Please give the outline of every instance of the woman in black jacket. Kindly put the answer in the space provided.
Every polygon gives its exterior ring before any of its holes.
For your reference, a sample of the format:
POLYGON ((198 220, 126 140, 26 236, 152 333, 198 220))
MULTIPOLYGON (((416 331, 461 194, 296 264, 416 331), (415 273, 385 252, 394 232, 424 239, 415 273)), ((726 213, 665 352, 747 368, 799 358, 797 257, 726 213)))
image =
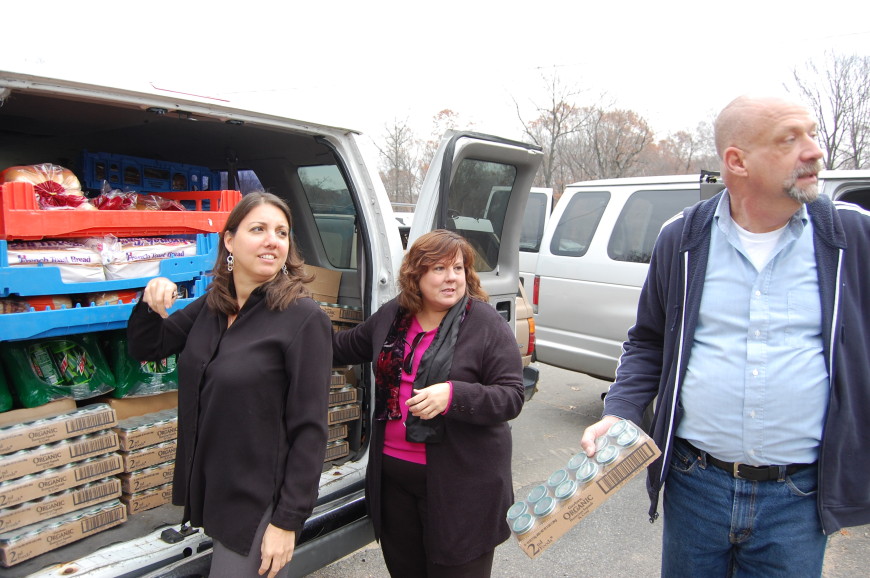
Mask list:
POLYGON ((488 302, 474 269, 474 250, 462 236, 444 229, 425 234, 408 250, 399 274, 401 294, 353 330, 338 332, 333 337, 334 360, 339 364, 375 361, 375 421, 367 475, 367 506, 392 577, 490 577, 495 546, 510 537, 505 515, 513 500, 511 473, 511 436, 508 421, 518 416, 523 404, 522 361, 510 327, 488 302))
POLYGON ((179 429, 172 502, 184 506, 184 521, 203 528, 214 541, 211 577, 275 576, 292 558, 296 537, 314 507, 325 451, 327 432, 326 421, 331 360, 331 325, 325 313, 306 295, 303 263, 291 241, 291 214, 285 202, 268 193, 250 193, 229 214, 208 293, 170 316, 167 312, 178 296, 176 285, 164 277, 150 280, 128 323, 129 353, 138 360, 156 360, 177 353, 179 373, 179 429))

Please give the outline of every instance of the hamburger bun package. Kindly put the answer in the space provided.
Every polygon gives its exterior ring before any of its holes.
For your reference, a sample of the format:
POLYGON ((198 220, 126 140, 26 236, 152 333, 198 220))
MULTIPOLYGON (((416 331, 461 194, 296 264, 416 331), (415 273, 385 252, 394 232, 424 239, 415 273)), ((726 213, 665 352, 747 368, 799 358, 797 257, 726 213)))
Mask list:
POLYGON ((96 210, 83 193, 80 182, 73 172, 61 166, 47 163, 33 165, 11 166, 0 172, 0 183, 13 182, 25 182, 33 185, 39 207, 46 210, 61 209, 96 210))

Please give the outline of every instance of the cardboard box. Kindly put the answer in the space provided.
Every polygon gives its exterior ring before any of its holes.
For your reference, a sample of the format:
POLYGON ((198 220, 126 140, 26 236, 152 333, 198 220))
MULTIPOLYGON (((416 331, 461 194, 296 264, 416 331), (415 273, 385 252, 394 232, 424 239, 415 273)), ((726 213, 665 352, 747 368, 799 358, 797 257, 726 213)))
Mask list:
POLYGON ((347 385, 347 381, 346 376, 344 372, 338 371, 333 370, 331 374, 330 387, 339 389, 344 387, 347 385))
POLYGON ((178 395, 177 391, 169 391, 157 395, 138 397, 117 399, 105 396, 98 398, 99 401, 107 404, 115 410, 118 421, 121 421, 133 417, 139 416, 178 407, 178 395))
POLYGON ((117 434, 111 430, 105 430, 97 433, 85 435, 6 455, 0 457, 0 481, 4 481, 43 471, 117 450, 119 446, 117 434))
POLYGON ((117 424, 115 411, 106 404, 92 404, 80 408, 76 408, 53 416, 40 418, 35 421, 22 422, 11 426, 0 428, 0 454, 7 454, 18 451, 110 428, 117 424))
MULTIPOLYGON (((604 466, 599 466, 600 470, 590 481, 584 483, 568 474, 569 468, 555 472, 546 484, 536 487, 527 499, 514 504, 508 514, 509 523, 520 546, 529 557, 535 559, 569 530, 591 513, 620 489, 631 479, 641 472, 660 455, 660 451, 652 440, 632 423, 624 420, 618 423, 632 424, 638 434, 638 440, 629 447, 623 448, 615 461, 604 466), (576 482, 577 488, 573 495, 561 501, 554 498, 552 488, 547 496, 543 494, 549 483, 560 475, 576 482), (555 503, 555 508, 547 515, 535 516, 530 501, 544 505, 555 503), (529 530, 519 535, 516 531, 517 527, 530 522, 534 522, 529 530), (541 501, 533 500, 532 495, 543 487, 541 501), (515 515, 527 507, 529 513, 515 515)), ((590 461, 596 462, 594 456, 590 461)))
POLYGON ((105 455, 74 463, 60 468, 48 470, 36 475, 27 476, 9 481, 0 483, 0 507, 6 508, 101 479, 122 472, 123 464, 120 454, 110 453, 105 455))
POLYGON ((173 481, 175 462, 172 461, 132 472, 126 472, 119 475, 123 492, 127 494, 132 494, 156 487, 173 481))
POLYGON ((159 444, 145 447, 141 449, 128 452, 119 452, 124 464, 124 472, 131 472, 163 463, 175 460, 177 445, 177 441, 173 440, 159 444))
POLYGON ((358 401, 358 390, 354 387, 347 387, 342 389, 332 389, 329 394, 328 403, 329 407, 333 407, 348 404, 354 403, 358 401))
POLYGON ((348 421, 351 421, 360 417, 361 413, 360 406, 357 404, 334 407, 328 410, 328 425, 332 425, 348 421))
POLYGON ((323 303, 329 303, 333 304, 338 303, 341 275, 340 271, 318 267, 306 264, 304 267, 306 273, 312 273, 316 276, 313 281, 305 285, 314 300, 323 303))
POLYGON ((326 452, 324 462, 335 460, 349 455, 349 443, 345 440, 338 440, 327 443, 326 452))
POLYGON ((75 410, 77 406, 74 399, 64 399, 56 400, 34 408, 29 408, 17 409, 4 412, 0 412, 0 427, 4 427, 54 416, 60 414, 70 411, 75 410))
POLYGON ((121 497, 121 481, 116 477, 110 477, 105 479, 20 504, 12 508, 0 509, 0 533, 6 532, 47 519, 113 499, 121 497))
POLYGON ((357 324, 363 321, 363 312, 362 308, 339 305, 328 305, 320 303, 320 307, 327 315, 333 323, 346 324, 357 324))
POLYGON ((127 519, 126 506, 117 499, 93 507, 80 510, 2 534, 0 534, 0 564, 7 567, 14 565, 44 553, 121 524, 127 519))
POLYGON ((131 515, 155 508, 162 505, 171 503, 172 499, 172 484, 168 483, 145 491, 132 494, 122 494, 121 500, 127 507, 127 514, 131 515))
POLYGON ((338 440, 347 437, 348 433, 348 427, 346 423, 341 423, 339 424, 333 425, 328 428, 328 435, 327 442, 338 440))
POLYGON ((119 443, 121 451, 130 451, 176 439, 177 435, 177 409, 173 408, 123 420, 114 428, 119 438, 119 443))

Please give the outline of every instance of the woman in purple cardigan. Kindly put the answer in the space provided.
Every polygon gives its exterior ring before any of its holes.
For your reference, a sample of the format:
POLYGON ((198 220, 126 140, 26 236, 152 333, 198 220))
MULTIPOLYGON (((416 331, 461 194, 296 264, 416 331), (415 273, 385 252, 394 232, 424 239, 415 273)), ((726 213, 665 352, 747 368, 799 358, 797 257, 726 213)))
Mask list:
POLYGON ((522 361, 509 325, 489 304, 474 269, 474 250, 461 235, 438 229, 419 238, 406 255, 399 274, 400 294, 355 329, 336 333, 333 338, 334 362, 343 364, 375 361, 374 425, 367 474, 367 505, 391 575, 395 577, 490 577, 495 547, 511 535, 504 516, 513 501, 511 473, 511 433, 507 422, 519 415, 523 404, 522 361))

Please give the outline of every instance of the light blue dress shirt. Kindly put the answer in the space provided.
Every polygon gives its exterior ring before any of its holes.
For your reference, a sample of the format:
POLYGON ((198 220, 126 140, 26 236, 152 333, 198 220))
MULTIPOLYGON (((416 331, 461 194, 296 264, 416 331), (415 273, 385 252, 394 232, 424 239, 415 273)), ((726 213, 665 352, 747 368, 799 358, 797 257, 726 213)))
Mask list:
POLYGON ((687 371, 680 394, 684 415, 676 434, 720 460, 758 465, 778 465, 816 462, 829 396, 829 379, 824 360, 821 331, 822 318, 811 224, 804 206, 790 220, 763 268, 758 272, 745 253, 730 214, 730 198, 726 193, 719 202, 712 227, 710 251, 699 315, 687 371))

